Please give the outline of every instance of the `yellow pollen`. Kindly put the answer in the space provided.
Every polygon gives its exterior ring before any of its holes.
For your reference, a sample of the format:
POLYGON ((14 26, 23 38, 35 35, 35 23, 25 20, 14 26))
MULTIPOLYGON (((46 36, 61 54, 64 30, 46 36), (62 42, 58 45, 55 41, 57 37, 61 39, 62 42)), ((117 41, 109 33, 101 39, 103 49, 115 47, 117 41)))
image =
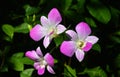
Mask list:
POLYGON ((78 41, 77 43, 77 47, 81 49, 82 48, 84 47, 84 42, 82 41, 78 41))

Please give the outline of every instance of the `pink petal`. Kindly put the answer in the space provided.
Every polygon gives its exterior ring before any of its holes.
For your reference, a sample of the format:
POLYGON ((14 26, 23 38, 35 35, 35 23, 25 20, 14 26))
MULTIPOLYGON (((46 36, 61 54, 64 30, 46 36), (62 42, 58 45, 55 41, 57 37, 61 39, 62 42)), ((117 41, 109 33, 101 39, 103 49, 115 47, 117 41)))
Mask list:
POLYGON ((46 49, 49 45, 52 39, 51 40, 49 36, 45 36, 44 41, 43 39, 43 44, 46 49))
POLYGON ((85 39, 88 43, 89 42, 93 44, 94 44, 100 39, 98 37, 94 36, 89 36, 85 39))
POLYGON ((45 67, 40 67, 38 70, 38 75, 43 75, 45 71, 45 67))
POLYGON ((54 59, 51 54, 47 53, 44 57, 44 58, 48 64, 48 65, 53 66, 54 66, 54 59))
POLYGON ((49 21, 45 16, 41 16, 41 22, 42 26, 46 27, 50 27, 49 21))
POLYGON ((25 54, 25 56, 33 60, 36 60, 40 58, 34 50, 32 51, 27 51, 25 54))
POLYGON ((75 42, 71 41, 65 41, 61 44, 60 49, 61 53, 62 53, 67 56, 70 57, 72 57, 74 53, 74 52, 76 49, 76 47, 75 42))
POLYGON ((43 56, 42 52, 39 46, 36 50, 36 52, 41 58, 43 56))
POLYGON ((80 22, 76 27, 76 30, 80 39, 83 40, 91 33, 91 30, 88 24, 84 22, 80 22))
POLYGON ((57 34, 59 34, 65 31, 66 29, 67 28, 63 25, 59 24, 57 27, 57 34))
POLYGON ((48 18, 52 24, 53 23, 55 25, 59 24, 62 20, 61 16, 59 12, 56 8, 54 8, 49 12, 48 17, 48 18))
POLYGON ((35 62, 34 65, 34 67, 37 71, 40 67, 40 63, 39 62, 35 62))
POLYGON ((47 68, 48 72, 52 73, 50 74, 55 74, 54 70, 52 69, 53 68, 48 65, 47 68))
POLYGON ((83 49, 81 49, 85 51, 85 52, 89 51, 92 47, 92 43, 87 42, 83 49))
POLYGON ((72 30, 67 30, 66 32, 71 38, 71 40, 76 41, 78 38, 78 36, 76 32, 72 30))
POLYGON ((44 32, 42 27, 40 27, 42 26, 38 24, 30 30, 30 36, 34 41, 38 41, 42 39, 44 37, 44 33, 42 32, 44 32))
POLYGON ((79 49, 77 49, 77 52, 76 50, 75 55, 79 62, 81 62, 84 58, 85 53, 81 50, 79 49))

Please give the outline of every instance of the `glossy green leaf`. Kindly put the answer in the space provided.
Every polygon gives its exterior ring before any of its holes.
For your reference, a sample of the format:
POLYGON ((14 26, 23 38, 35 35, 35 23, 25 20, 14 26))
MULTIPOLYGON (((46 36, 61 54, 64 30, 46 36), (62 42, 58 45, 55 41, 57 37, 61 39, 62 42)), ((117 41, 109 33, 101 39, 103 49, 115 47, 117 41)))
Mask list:
POLYGON ((77 77, 76 74, 76 70, 71 68, 71 67, 65 64, 65 67, 64 72, 65 76, 63 77, 77 77))
POLYGON ((85 18, 85 21, 92 27, 97 27, 95 21, 91 18, 85 18))
POLYGON ((100 54, 101 52, 101 48, 99 44, 94 44, 92 48, 94 50, 99 52, 100 54))
POLYGON ((8 24, 4 24, 2 27, 2 29, 5 33, 7 35, 11 38, 13 38, 14 32, 14 27, 13 26, 8 24))
POLYGON ((23 71, 20 73, 20 77, 33 77, 31 76, 34 70, 33 68, 28 68, 30 69, 27 69, 23 71))
POLYGON ((9 61, 10 61, 11 65, 12 68, 17 71, 23 71, 24 69, 24 65, 22 61, 22 56, 23 58, 24 53, 21 52, 13 54, 9 61))
POLYGON ((91 4, 87 5, 87 8, 90 14, 100 22, 106 24, 110 21, 111 17, 111 15, 109 9, 104 5, 100 2, 96 3, 98 2, 91 4))
POLYGON ((27 23, 22 23, 22 24, 14 28, 15 32, 20 33, 28 33, 29 31, 32 27, 32 26, 27 23))
POLYGON ((107 75, 103 69, 102 70, 99 66, 97 67, 89 69, 87 67, 84 71, 84 73, 86 73, 91 77, 107 77, 107 75))

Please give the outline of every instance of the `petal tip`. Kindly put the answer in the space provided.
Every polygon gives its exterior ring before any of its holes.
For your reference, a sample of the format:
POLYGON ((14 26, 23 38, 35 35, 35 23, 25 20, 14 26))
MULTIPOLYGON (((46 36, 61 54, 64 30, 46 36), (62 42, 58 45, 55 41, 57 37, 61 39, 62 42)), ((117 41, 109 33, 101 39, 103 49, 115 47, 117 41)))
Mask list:
POLYGON ((42 29, 41 25, 38 24, 34 26, 30 31, 30 37, 35 41, 40 41, 38 40, 42 39, 43 35, 44 36, 42 32, 43 29, 42 29))

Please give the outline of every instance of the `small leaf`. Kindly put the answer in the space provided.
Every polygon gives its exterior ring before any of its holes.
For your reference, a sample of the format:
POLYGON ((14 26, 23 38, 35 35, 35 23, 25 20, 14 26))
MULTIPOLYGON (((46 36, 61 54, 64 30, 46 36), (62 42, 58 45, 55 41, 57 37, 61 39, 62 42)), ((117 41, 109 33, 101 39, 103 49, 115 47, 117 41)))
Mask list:
POLYGON ((14 34, 14 27, 11 26, 13 25, 5 24, 2 26, 2 30, 12 39, 14 34))
POLYGON ((97 27, 95 21, 91 18, 85 18, 86 22, 89 24, 90 24, 91 27, 97 27))
POLYGON ((105 6, 99 1, 98 0, 94 2, 96 3, 92 3, 88 5, 87 4, 87 8, 90 14, 100 22, 106 24, 110 21, 111 17, 111 15, 109 9, 105 6))
POLYGON ((92 48, 94 50, 99 52, 100 54, 101 52, 101 48, 99 44, 94 44, 92 48))
POLYGON ((33 7, 29 5, 25 5, 24 7, 26 14, 26 16, 32 15, 33 14, 38 13, 40 8, 36 7, 33 7))
POLYGON ((54 63, 58 63, 58 60, 56 59, 54 59, 54 63))
POLYGON ((35 62, 30 59, 26 57, 23 57, 22 60, 23 64, 29 65, 33 65, 34 63, 35 62))
POLYGON ((27 69, 23 71, 20 73, 20 77, 33 77, 31 76, 34 70, 33 68, 28 68, 30 69, 27 69))
POLYGON ((22 56, 23 58, 24 53, 20 52, 18 53, 13 54, 9 61, 10 61, 11 65, 12 66, 14 70, 19 71, 23 71, 24 69, 24 65, 22 61, 22 56))
POLYGON ((62 43, 64 39, 63 40, 63 35, 61 35, 57 36, 55 39, 54 37, 54 41, 57 47, 62 43))
POLYGON ((76 74, 76 70, 71 68, 71 67, 65 64, 65 72, 64 70, 65 75, 68 75, 70 77, 77 77, 76 74))
POLYGON ((91 77, 107 77, 107 76, 104 70, 102 70, 99 66, 97 67, 89 69, 87 68, 83 71, 86 73, 91 77))
POLYGON ((32 26, 27 23, 22 23, 21 25, 14 28, 15 32, 20 33, 28 33, 31 27, 32 26))

